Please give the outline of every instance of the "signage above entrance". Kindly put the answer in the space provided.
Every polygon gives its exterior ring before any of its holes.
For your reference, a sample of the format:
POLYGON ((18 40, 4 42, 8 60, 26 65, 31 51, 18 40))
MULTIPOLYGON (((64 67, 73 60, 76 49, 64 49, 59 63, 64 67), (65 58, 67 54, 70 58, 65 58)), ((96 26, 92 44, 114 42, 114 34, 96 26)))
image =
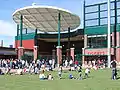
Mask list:
MULTIPOLYGON (((104 49, 85 49, 85 50, 84 54, 87 55, 107 55, 107 48, 102 48, 104 49)), ((111 54, 113 54, 113 49, 111 49, 111 54)))

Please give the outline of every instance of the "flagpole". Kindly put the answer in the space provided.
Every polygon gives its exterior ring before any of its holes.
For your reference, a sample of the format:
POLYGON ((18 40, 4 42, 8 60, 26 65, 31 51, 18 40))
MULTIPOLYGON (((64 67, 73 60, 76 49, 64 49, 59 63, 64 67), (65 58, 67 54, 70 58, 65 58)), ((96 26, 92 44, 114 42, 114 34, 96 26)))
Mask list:
POLYGON ((108 0, 107 5, 108 3, 108 39, 107 37, 108 41, 107 45, 108 49, 107 47, 108 51, 107 49, 108 55, 108 68, 110 68, 111 56, 111 38, 110 25, 110 20, 111 22, 110 18, 110 14, 111 16, 110 11, 110 0, 108 0))

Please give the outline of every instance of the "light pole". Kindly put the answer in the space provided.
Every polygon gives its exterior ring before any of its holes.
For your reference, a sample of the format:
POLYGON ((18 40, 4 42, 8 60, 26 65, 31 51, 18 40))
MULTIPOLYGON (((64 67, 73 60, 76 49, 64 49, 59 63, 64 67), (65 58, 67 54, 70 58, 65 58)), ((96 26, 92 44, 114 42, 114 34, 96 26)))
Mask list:
POLYGON ((107 55, 108 53, 108 68, 110 68, 111 56, 111 38, 110 25, 111 20, 110 19, 111 14, 110 13, 110 0, 108 0, 107 5, 108 3, 108 36, 107 40, 108 38, 107 48, 108 46, 107 50, 108 48, 107 53, 108 51, 107 55))

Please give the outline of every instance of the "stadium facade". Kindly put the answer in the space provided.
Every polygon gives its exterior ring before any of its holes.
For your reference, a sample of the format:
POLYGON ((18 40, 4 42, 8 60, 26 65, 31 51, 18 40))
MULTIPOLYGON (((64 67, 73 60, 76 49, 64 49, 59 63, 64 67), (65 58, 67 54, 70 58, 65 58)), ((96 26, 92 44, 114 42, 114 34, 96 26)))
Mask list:
MULTIPOLYGON (((92 5, 85 5, 85 1, 84 4, 84 29, 79 29, 75 31, 68 33, 61 33, 61 37, 62 55, 64 59, 64 56, 68 56, 68 47, 70 50, 73 60, 78 59, 76 60, 81 60, 83 65, 91 64, 91 61, 101 59, 99 60, 105 59, 103 60, 107 61, 107 29, 107 3, 100 3, 92 5)), ((23 48, 33 50, 33 55, 35 56, 37 51, 37 58, 40 54, 40 56, 50 56, 53 58, 57 57, 56 56, 57 39, 58 35, 59 34, 42 33, 38 33, 36 29, 34 33, 27 33, 27 29, 25 29, 25 33, 22 36, 23 41, 22 39, 23 48), (34 46, 39 46, 37 47, 34 46)), ((120 61, 120 1, 114 2, 115 1, 111 2, 111 59, 116 59, 119 63, 120 61)), ((16 49, 17 51, 20 45, 20 41, 21 37, 19 31, 21 29, 17 28, 17 35, 15 38, 15 43, 16 49)))

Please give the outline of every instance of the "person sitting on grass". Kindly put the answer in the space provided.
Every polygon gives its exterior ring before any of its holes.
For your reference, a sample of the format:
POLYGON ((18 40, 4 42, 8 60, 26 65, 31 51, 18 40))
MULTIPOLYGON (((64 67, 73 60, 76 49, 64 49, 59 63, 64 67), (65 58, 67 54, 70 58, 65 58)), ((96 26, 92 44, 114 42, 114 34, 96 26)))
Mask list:
POLYGON ((53 80, 53 78, 52 74, 49 74, 47 77, 48 80, 53 80))
POLYGON ((45 80, 46 79, 44 73, 44 69, 39 75, 39 79, 41 80, 45 80))
POLYGON ((0 70, 0 75, 4 75, 4 74, 1 68, 0 70))
POLYGON ((69 76, 69 79, 76 79, 71 73, 69 76))
POLYGON ((17 75, 23 75, 23 70, 22 69, 18 69, 16 73, 14 74, 17 75))

